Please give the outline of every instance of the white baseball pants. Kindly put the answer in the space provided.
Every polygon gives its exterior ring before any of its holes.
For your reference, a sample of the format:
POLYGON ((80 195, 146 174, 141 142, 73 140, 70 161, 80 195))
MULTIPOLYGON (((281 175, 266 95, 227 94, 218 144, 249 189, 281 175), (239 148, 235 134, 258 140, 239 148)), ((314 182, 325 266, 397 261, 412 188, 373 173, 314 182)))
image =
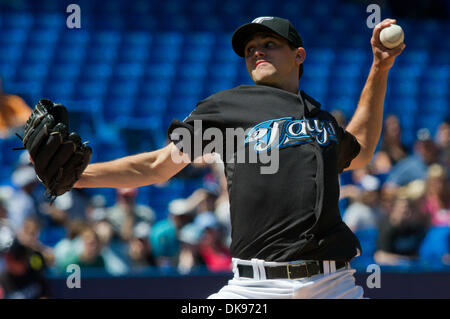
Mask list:
POLYGON ((265 273, 264 266, 270 266, 285 265, 289 263, 265 262, 264 260, 254 259, 250 261, 240 260, 233 257, 233 269, 234 277, 218 292, 208 297, 208 299, 363 299, 363 288, 355 284, 354 274, 356 270, 349 268, 342 268, 336 271, 334 261, 324 261, 324 274, 319 274, 306 278, 292 280, 290 279, 265 279, 265 273), (254 278, 239 277, 237 266, 238 263, 253 266, 254 278))

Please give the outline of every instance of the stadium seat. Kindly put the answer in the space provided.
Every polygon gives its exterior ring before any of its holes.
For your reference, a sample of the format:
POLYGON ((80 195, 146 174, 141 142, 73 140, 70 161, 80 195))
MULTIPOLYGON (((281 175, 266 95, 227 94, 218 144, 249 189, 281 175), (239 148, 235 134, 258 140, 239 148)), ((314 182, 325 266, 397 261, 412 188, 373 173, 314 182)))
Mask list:
POLYGON ((151 80, 143 82, 141 84, 139 91, 139 96, 143 98, 162 97, 166 97, 170 94, 171 90, 171 81, 163 78, 159 80, 151 80))
POLYGON ((376 251, 378 234, 378 229, 374 228, 373 229, 369 229, 359 230, 354 233, 359 240, 362 248, 362 252, 361 256, 364 257, 372 257, 376 251))
POLYGON ((44 97, 49 99, 55 102, 65 104, 67 100, 71 100, 74 94, 75 84, 73 81, 50 81, 44 85, 43 89, 43 93, 44 97))
POLYGON ((94 64, 83 64, 82 69, 80 75, 80 80, 83 81, 105 81, 112 75, 113 71, 112 66, 108 63, 96 63, 94 64))
POLYGON ((17 44, 21 44, 21 45, 25 43, 28 37, 28 33, 27 30, 23 29, 12 29, 2 28, 0 31, 0 45, 3 46, 8 45, 6 46, 17 44))
POLYGON ((82 100, 82 99, 86 99, 101 98, 104 96, 107 90, 107 87, 105 83, 96 81, 92 81, 90 82, 81 82, 76 84, 77 97, 82 100))
POLYGON ((5 29, 14 28, 18 29, 25 30, 29 28, 33 25, 33 21, 35 20, 34 15, 29 12, 10 12, 7 14, 3 14, 2 17, 2 29, 5 28, 5 29))
POLYGON ((134 98, 113 98, 105 101, 103 109, 103 118, 106 123, 114 123, 122 117, 126 117, 131 114, 134 103, 134 98))
POLYGON ((450 254, 450 226, 435 226, 429 229, 419 249, 419 256, 421 260, 425 262, 431 266, 438 268, 443 266, 443 261, 444 255, 450 254))
POLYGON ((133 116, 138 117, 146 118, 154 116, 162 116, 166 112, 167 106, 167 99, 160 97, 153 97, 155 98, 138 99, 134 105, 132 113, 133 116))

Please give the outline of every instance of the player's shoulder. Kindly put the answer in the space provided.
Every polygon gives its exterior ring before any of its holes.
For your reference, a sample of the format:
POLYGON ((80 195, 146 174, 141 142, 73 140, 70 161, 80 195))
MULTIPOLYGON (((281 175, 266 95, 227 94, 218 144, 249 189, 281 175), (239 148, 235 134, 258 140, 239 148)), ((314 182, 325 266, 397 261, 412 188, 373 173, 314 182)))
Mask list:
POLYGON ((254 85, 240 85, 235 87, 227 89, 222 90, 208 97, 209 98, 217 99, 230 98, 243 94, 247 94, 257 92, 258 87, 254 85))

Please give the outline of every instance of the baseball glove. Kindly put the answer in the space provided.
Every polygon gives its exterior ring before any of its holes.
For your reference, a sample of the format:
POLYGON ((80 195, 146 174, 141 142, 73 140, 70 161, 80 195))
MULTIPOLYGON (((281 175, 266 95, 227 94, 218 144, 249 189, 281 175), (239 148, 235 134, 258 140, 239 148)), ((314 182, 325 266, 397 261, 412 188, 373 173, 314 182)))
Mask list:
POLYGON ((37 104, 27 121, 24 128, 24 136, 22 140, 24 147, 29 153, 37 176, 45 187, 48 195, 55 197, 63 194, 71 189, 91 160, 92 150, 86 143, 81 143, 81 138, 77 133, 73 132, 69 134, 68 127, 68 113, 66 108, 60 104, 56 104, 49 100, 45 99, 41 99, 37 104))

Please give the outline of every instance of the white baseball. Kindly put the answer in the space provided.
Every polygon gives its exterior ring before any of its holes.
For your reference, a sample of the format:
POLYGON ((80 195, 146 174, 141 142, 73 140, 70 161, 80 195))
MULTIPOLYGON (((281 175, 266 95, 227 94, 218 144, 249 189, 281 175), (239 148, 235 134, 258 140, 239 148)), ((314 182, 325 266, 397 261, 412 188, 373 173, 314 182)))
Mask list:
POLYGON ((383 45, 387 48, 391 49, 398 46, 399 44, 403 43, 404 39, 404 33, 402 29, 399 25, 393 24, 381 30, 380 35, 380 40, 383 45))

